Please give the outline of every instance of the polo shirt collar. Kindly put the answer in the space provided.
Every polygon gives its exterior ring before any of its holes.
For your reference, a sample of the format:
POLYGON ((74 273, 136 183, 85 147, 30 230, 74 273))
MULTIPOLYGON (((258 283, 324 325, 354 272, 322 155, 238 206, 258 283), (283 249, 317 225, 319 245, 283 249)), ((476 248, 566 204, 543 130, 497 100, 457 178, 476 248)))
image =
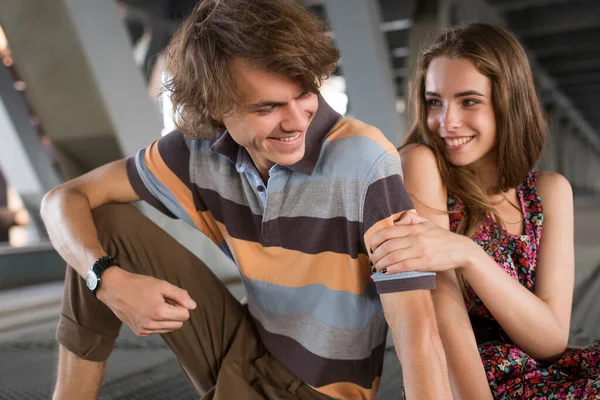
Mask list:
POLYGON ((221 154, 227 157, 232 163, 236 164, 237 161, 238 151, 240 147, 232 138, 227 130, 225 130, 217 134, 218 136, 216 140, 210 147, 211 151, 221 154))
MULTIPOLYGON (((305 153, 303 158, 295 164, 287 167, 293 171, 307 175, 311 175, 318 161, 323 144, 328 134, 342 116, 330 107, 320 94, 318 96, 318 108, 306 133, 305 144, 305 153)), ((216 152, 225 156, 233 163, 237 164, 239 160, 238 156, 241 146, 235 142, 227 130, 224 130, 211 146, 211 151, 216 152)))

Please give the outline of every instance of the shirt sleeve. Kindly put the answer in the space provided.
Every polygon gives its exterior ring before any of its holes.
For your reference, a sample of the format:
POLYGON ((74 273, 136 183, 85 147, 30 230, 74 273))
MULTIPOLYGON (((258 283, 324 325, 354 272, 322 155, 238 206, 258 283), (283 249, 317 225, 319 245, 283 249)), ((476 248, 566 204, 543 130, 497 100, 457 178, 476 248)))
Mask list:
MULTIPOLYGON (((366 251, 371 257, 370 241, 374 234, 385 227, 393 226, 395 221, 405 212, 414 209, 413 205, 403 183, 401 166, 398 153, 394 151, 383 156, 381 161, 373 168, 364 200, 363 219, 364 233, 363 237, 366 251)), ((435 289, 435 272, 426 272, 414 271, 391 274, 383 274, 379 272, 372 275, 379 294, 414 290, 435 289)))
POLYGON ((175 131, 150 144, 147 148, 141 150, 134 156, 126 159, 126 169, 129 180, 133 188, 140 198, 170 217, 177 218, 196 226, 193 219, 197 212, 189 172, 190 152, 182 133, 175 131))
POLYGON ((129 180, 133 188, 140 198, 170 217, 180 219, 198 230, 205 235, 218 246, 231 258, 230 253, 222 234, 206 206, 190 176, 191 145, 179 131, 174 131, 154 142, 146 148, 141 150, 134 156, 126 160, 126 169, 129 180))

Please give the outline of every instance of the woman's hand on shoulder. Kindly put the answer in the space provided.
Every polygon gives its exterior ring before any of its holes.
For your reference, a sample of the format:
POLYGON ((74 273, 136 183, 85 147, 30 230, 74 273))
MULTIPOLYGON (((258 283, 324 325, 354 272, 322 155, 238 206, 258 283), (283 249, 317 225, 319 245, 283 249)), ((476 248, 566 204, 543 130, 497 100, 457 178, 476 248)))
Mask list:
POLYGON ((458 268, 474 243, 466 238, 449 231, 449 217, 447 211, 447 192, 440 173, 436 156, 432 149, 424 145, 412 144, 403 148, 400 152, 404 174, 404 182, 414 204, 417 214, 410 212, 405 213, 393 227, 385 228, 373 236, 371 243, 373 266, 379 271, 384 270, 388 273, 415 271, 444 271, 458 268))
POLYGON ((470 254, 479 249, 475 243, 466 237, 453 233, 422 217, 413 212, 405 212, 393 227, 384 228, 373 236, 371 243, 372 254, 371 260, 376 270, 386 273, 395 273, 413 271, 445 271, 459 268, 465 264, 470 254))

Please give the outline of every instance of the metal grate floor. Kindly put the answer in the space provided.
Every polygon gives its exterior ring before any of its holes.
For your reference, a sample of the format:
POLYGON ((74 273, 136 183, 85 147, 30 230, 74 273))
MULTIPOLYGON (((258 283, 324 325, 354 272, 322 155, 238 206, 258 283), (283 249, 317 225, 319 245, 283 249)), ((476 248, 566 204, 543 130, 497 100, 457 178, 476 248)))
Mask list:
MULTIPOLYGON (((103 400, 129 399, 133 400, 140 399, 158 400, 167 399, 196 399, 200 396, 189 383, 172 354, 160 337, 137 338, 127 328, 123 328, 114 351, 107 364, 106 372, 99 398, 103 400)), ((54 338, 54 329, 52 325, 15 340, 0 343, 0 400, 34 400, 51 398, 55 377, 57 344, 54 338)))

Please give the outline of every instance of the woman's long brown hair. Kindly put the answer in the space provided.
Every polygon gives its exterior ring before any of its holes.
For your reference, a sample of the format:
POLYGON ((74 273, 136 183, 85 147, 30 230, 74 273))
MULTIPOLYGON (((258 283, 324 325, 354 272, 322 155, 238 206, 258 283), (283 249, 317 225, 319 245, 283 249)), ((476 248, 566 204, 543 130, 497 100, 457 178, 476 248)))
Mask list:
POLYGON ((487 194, 474 170, 468 166, 455 166, 449 163, 445 155, 445 145, 441 138, 429 130, 427 123, 427 110, 425 98, 425 79, 430 62, 438 57, 469 60, 479 72, 490 79, 492 91, 492 103, 496 121, 498 182, 498 190, 504 192, 521 184, 539 159, 544 146, 547 127, 535 86, 530 66, 524 49, 513 35, 504 29, 481 23, 474 23, 461 28, 452 29, 443 34, 428 48, 422 51, 409 87, 410 103, 414 105, 415 120, 408 136, 401 148, 410 144, 424 144, 433 149, 443 181, 449 192, 462 201, 464 207, 461 211, 463 217, 456 232, 472 238, 489 215, 497 224, 495 243, 500 243, 504 230, 504 223, 488 199, 487 194))

